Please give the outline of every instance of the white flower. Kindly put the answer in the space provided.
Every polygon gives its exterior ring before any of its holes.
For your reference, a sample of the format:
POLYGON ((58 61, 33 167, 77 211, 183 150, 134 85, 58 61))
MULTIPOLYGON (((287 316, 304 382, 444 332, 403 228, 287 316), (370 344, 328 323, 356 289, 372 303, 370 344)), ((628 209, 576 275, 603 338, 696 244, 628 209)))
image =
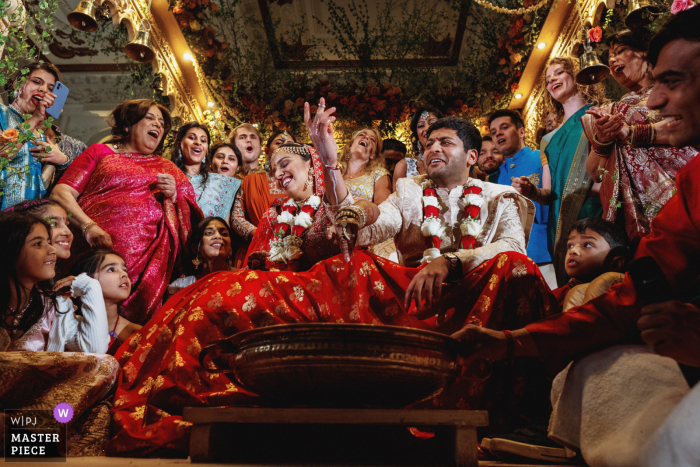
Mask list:
POLYGON ((480 221, 473 219, 469 218, 464 220, 460 225, 460 229, 463 236, 469 236, 476 237, 481 232, 482 228, 480 221))
POLYGON ((276 262, 285 261, 285 254, 284 256, 285 249, 283 241, 279 240, 270 240, 270 252, 269 260, 272 262, 276 262))
POLYGON ((473 205, 480 207, 483 205, 484 199, 481 195, 471 194, 467 195, 463 197, 464 202, 464 206, 473 205))
POLYGON ((295 245, 291 245, 286 248, 285 255, 286 261, 284 262, 294 260, 300 258, 302 254, 302 250, 298 247, 295 245))
POLYGON ((294 222, 294 216, 288 212, 287 211, 283 211, 280 215, 277 216, 277 222, 280 223, 284 223, 292 225, 294 222))
POLYGON ((432 206, 439 207, 437 197, 433 196, 423 196, 422 198, 424 207, 427 206, 432 206))
POLYGON ((440 220, 435 218, 428 218, 424 220, 421 226, 421 231, 424 236, 435 236, 440 237, 445 234, 445 228, 440 220))
POLYGON ((471 178, 468 180, 467 187, 476 186, 474 187, 484 188, 484 182, 478 179, 471 178))
POLYGON ((306 212, 301 211, 303 212, 301 212, 295 216, 294 221, 294 225, 297 225, 302 226, 306 229, 312 226, 313 222, 313 220, 310 215, 306 212))
POLYGON ((437 258, 441 256, 442 256, 442 254, 439 249, 435 248, 431 248, 424 250, 422 260, 421 258, 420 264, 423 264, 424 262, 428 262, 428 263, 437 258))
POLYGON ((312 195, 307 201, 304 205, 309 205, 313 207, 315 211, 320 205, 321 203, 321 198, 315 195, 312 195))

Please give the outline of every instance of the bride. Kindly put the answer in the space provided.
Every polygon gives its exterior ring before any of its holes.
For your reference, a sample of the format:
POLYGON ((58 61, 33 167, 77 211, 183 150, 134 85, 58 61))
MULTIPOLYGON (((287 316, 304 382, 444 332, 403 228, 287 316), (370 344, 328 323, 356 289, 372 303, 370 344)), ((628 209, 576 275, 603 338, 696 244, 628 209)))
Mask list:
MULTIPOLYGON (((259 224, 246 259, 248 270, 214 272, 175 294, 142 329, 129 339, 115 356, 122 367, 112 412, 114 435, 106 450, 109 456, 165 456, 182 455, 188 452, 190 423, 182 421, 182 407, 256 404, 256 396, 235 385, 224 374, 210 374, 198 364, 201 349, 216 340, 245 330, 272 325, 305 322, 336 322, 392 325, 428 329, 449 333, 461 328, 471 316, 471 305, 462 310, 445 327, 433 317, 422 321, 405 292, 421 268, 408 268, 360 250, 351 252, 358 226, 373 224, 379 215, 377 206, 365 200, 354 201, 348 191, 337 163, 337 152, 332 136, 333 108, 319 112, 312 123, 306 103, 305 120, 312 139, 327 142, 321 158, 313 148, 298 143, 285 143, 271 154, 271 172, 286 197, 274 201, 259 224), (333 235, 343 239, 337 244, 333 235)), ((479 290, 470 298, 476 303, 506 303, 497 287, 483 287, 501 262, 494 258, 491 265, 472 272, 459 288, 479 290)), ((444 408, 483 408, 493 390, 488 382, 441 399, 438 404, 444 408)), ((480 310, 484 325, 490 325, 490 310, 480 310)), ((496 326, 500 328, 502 319, 495 314, 496 326)), ((509 400, 500 391, 501 401, 509 400)))

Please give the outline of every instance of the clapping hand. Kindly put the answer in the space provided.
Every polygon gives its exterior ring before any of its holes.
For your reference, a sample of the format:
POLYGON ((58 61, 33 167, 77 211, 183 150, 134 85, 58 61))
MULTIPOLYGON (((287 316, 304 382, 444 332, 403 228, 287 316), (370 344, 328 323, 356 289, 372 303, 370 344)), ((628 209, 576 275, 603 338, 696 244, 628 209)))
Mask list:
POLYGON ((629 128, 625 122, 622 114, 617 113, 613 115, 600 108, 592 107, 586 111, 586 113, 593 116, 596 129, 596 138, 599 142, 604 143, 612 142, 619 138, 625 140, 629 134, 629 128))
POLYGON ((304 106, 304 121, 313 144, 320 158, 323 165, 327 167, 335 167, 337 163, 337 155, 338 149, 336 141, 334 139, 334 133, 332 123, 337 119, 331 115, 337 110, 333 107, 326 109, 325 104, 325 99, 321 98, 319 102, 315 116, 311 121, 311 109, 310 105, 307 101, 304 106))

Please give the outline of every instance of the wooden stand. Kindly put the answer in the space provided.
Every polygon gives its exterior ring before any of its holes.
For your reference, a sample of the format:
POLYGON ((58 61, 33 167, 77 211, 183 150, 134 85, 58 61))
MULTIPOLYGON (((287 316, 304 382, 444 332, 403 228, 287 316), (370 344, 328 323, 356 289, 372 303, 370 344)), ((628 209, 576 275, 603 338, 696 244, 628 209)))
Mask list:
POLYGON ((322 409, 226 408, 184 408, 183 420, 193 422, 190 447, 191 462, 217 462, 267 464, 316 463, 370 465, 446 465, 460 467, 478 467, 476 427, 489 425, 487 411, 447 410, 322 409), (436 435, 428 439, 418 438, 408 431, 409 426, 436 435))

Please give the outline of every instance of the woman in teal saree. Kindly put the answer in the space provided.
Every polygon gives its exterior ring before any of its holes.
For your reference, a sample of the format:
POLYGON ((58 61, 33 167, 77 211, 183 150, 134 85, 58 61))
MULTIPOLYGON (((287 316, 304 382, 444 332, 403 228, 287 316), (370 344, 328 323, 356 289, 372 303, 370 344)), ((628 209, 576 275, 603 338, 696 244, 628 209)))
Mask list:
POLYGON ((545 74, 545 107, 553 107, 564 122, 546 147, 545 154, 548 164, 544 169, 551 177, 551 190, 538 189, 530 184, 526 179, 514 180, 513 185, 517 190, 534 201, 550 206, 548 222, 548 246, 556 272, 558 285, 564 285, 568 280, 564 268, 564 260, 566 253, 567 235, 572 224, 579 219, 590 217, 602 217, 602 206, 597 194, 599 184, 595 184, 586 171, 586 163, 590 148, 581 123, 581 119, 592 105, 599 105, 604 99, 603 87, 599 85, 585 87, 577 85, 574 78, 578 69, 578 60, 568 57, 555 57, 549 61, 545 74))

